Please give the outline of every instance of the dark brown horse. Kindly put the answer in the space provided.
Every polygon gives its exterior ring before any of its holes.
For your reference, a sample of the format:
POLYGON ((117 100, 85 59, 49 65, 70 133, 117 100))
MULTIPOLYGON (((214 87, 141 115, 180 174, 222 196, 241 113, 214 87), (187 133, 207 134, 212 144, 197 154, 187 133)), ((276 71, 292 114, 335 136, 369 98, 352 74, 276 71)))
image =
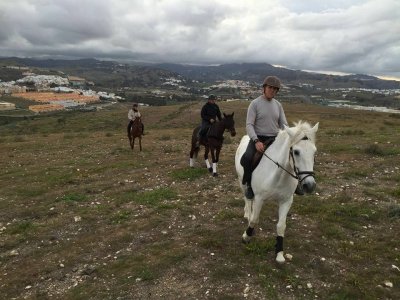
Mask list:
POLYGON ((142 134, 142 124, 141 119, 142 118, 138 117, 133 121, 130 132, 128 135, 129 140, 132 151, 134 148, 135 137, 139 139, 139 143, 140 151, 142 151, 142 146, 141 142, 142 134))
POLYGON ((236 135, 233 117, 234 113, 226 115, 224 112, 224 117, 221 121, 217 121, 213 123, 208 132, 205 138, 198 139, 198 133, 200 129, 200 125, 193 130, 192 138, 190 154, 190 167, 194 167, 194 163, 199 151, 200 145, 203 145, 205 148, 204 159, 207 167, 209 171, 213 173, 213 176, 218 176, 217 169, 217 165, 224 138, 223 135, 225 131, 229 131, 232 137, 236 135), (209 162, 208 157, 209 152, 211 152, 212 162, 212 167, 209 162))

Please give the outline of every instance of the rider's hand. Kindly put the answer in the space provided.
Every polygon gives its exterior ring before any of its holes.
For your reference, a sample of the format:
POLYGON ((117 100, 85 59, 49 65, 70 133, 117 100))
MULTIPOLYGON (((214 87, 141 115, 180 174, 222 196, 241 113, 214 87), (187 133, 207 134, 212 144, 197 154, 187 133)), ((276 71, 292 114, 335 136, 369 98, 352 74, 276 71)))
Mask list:
POLYGON ((258 152, 264 152, 264 144, 262 142, 258 141, 257 142, 255 145, 256 148, 258 152))
POLYGON ((210 123, 214 123, 216 121, 214 119, 210 119, 210 123))

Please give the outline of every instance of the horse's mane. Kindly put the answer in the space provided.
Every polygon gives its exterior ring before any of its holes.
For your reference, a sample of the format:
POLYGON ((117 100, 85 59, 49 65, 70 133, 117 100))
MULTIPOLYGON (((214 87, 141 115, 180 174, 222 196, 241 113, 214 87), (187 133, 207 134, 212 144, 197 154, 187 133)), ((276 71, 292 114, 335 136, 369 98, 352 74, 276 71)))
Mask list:
MULTIPOLYGON (((295 134, 292 140, 292 144, 296 144, 298 142, 305 137, 306 135, 309 140, 315 144, 316 139, 316 135, 315 131, 313 131, 311 126, 308 122, 300 120, 301 121, 295 122, 293 123, 295 127, 291 127, 291 129, 295 129, 295 134)), ((280 133, 285 132, 285 130, 281 130, 280 133)))
POLYGON ((315 144, 316 138, 316 133, 308 122, 300 120, 301 121, 295 122, 294 121, 294 125, 297 129, 296 134, 294 140, 297 142, 304 137, 304 135, 315 144))

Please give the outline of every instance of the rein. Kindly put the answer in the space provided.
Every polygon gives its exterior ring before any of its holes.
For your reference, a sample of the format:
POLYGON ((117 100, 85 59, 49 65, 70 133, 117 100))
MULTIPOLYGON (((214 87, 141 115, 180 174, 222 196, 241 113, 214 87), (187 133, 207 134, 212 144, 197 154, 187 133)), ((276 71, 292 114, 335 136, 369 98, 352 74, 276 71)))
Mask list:
MULTIPOLYGON (((282 169, 283 170, 293 178, 299 181, 300 178, 299 175, 307 175, 300 180, 300 183, 308 177, 312 176, 313 178, 315 174, 315 172, 311 171, 299 171, 295 164, 295 160, 293 154, 293 149, 294 148, 290 147, 289 155, 292 159, 293 161, 293 165, 294 175, 293 173, 289 171, 277 162, 275 161, 265 153, 267 149, 264 150, 263 155, 273 162, 277 167, 282 169)), ((308 140, 308 137, 306 136, 301 139, 303 140, 308 140)))

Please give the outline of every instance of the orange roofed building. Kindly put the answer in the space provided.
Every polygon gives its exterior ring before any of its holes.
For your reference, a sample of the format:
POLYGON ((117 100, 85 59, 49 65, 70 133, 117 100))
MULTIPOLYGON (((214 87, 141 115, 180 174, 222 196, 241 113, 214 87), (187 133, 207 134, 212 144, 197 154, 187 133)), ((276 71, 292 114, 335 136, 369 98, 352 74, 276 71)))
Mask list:
POLYGON ((68 81, 69 81, 71 86, 77 87, 81 87, 85 86, 86 82, 86 79, 74 76, 68 76, 68 81))
POLYGON ((37 113, 44 112, 56 111, 60 110, 64 110, 66 108, 62 105, 58 104, 43 104, 39 105, 32 105, 27 108, 32 111, 37 113))

